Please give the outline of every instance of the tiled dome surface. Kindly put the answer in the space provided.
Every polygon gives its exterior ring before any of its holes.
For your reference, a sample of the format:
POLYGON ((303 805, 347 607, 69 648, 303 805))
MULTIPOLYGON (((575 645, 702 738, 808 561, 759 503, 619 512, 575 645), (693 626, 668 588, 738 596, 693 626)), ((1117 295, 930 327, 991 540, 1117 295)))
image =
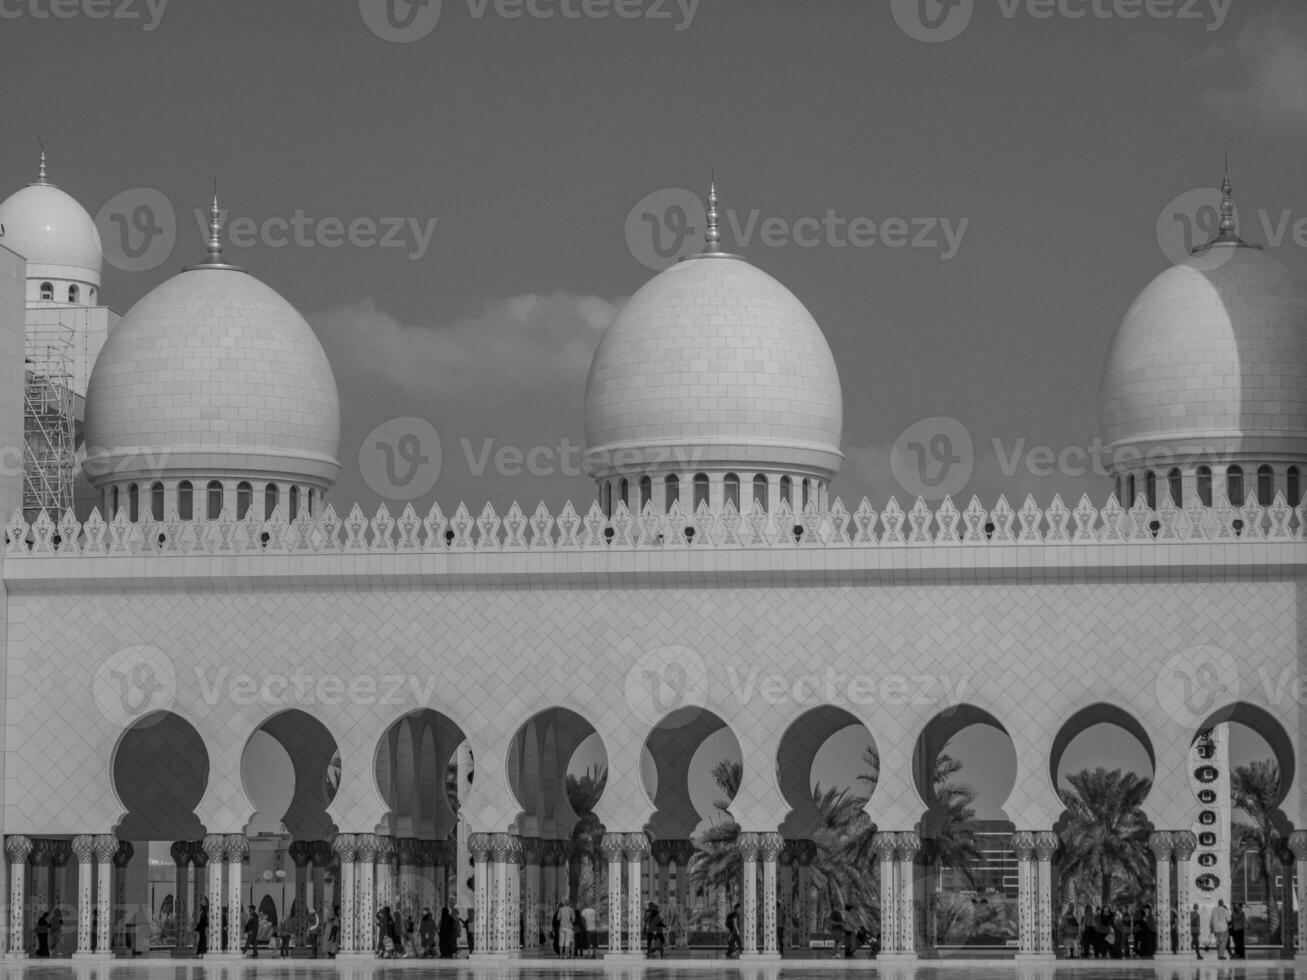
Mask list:
POLYGON ((842 393, 834 359, 818 324, 796 297, 772 277, 739 259, 713 256, 682 261, 660 273, 630 299, 604 334, 591 365, 585 396, 585 426, 588 451, 662 445, 707 448, 700 460, 711 462, 714 447, 765 447, 764 458, 769 464, 792 447, 806 463, 814 452, 838 465, 842 423, 842 393))
POLYGON ((178 460, 210 457, 224 469, 243 453, 284 459, 291 473, 299 460, 305 473, 320 478, 325 471, 336 473, 340 423, 338 394, 332 369, 315 334, 295 309, 272 289, 244 272, 201 268, 186 271, 160 285, 141 300, 110 335, 93 368, 87 396, 87 447, 110 456, 118 452, 165 451, 178 460))
POLYGON ((53 185, 37 183, 20 189, 0 204, 0 224, 5 228, 0 243, 27 259, 29 265, 55 265, 85 270, 93 275, 87 277, 98 285, 102 264, 102 246, 100 236, 90 215, 74 198, 53 185))
POLYGON ((1307 289, 1282 263, 1263 252, 1247 248, 1215 248, 1161 273, 1142 293, 1125 316, 1106 359, 1100 387, 1100 421, 1107 444, 1147 444, 1206 436, 1215 449, 1273 451, 1279 441, 1287 452, 1307 439, 1307 289))

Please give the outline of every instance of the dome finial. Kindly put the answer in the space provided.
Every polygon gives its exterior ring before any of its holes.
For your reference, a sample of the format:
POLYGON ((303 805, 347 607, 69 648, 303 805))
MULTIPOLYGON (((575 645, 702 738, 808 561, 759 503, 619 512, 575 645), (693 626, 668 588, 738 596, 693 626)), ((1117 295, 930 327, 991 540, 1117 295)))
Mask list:
POLYGON ((245 271, 229 263, 224 259, 222 242, 223 214, 219 202, 217 188, 217 177, 213 182, 214 186, 212 202, 209 211, 209 235, 206 258, 196 265, 185 267, 184 271, 200 268, 245 271))
POLYGON ((715 186, 715 166, 710 173, 710 188, 707 201, 708 205, 706 214, 707 224, 703 254, 721 254, 718 203, 718 198, 715 186))
POLYGON ((1206 243, 1192 249, 1193 254, 1199 254, 1217 246, 1238 247, 1260 250, 1261 246, 1247 243, 1240 238, 1237 232, 1237 222, 1233 200, 1232 182, 1229 173, 1229 157, 1228 152, 1225 157, 1225 170, 1220 186, 1222 199, 1219 208, 1219 217, 1217 234, 1206 243))
POLYGON ((39 165, 37 179, 31 183, 38 185, 49 185, 47 170, 46 155, 42 139, 38 138, 38 144, 40 148, 39 165))

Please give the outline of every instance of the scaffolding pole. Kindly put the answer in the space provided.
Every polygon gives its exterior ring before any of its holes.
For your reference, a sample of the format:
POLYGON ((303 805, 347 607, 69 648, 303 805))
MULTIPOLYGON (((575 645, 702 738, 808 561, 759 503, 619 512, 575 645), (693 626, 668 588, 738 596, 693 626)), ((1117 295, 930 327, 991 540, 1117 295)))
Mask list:
POLYGON ((26 336, 25 354, 24 455, 24 481, 23 504, 25 518, 30 524, 44 509, 55 522, 73 506, 76 451, 75 442, 75 404, 72 386, 72 369, 75 333, 72 326, 61 322, 30 329, 26 336))

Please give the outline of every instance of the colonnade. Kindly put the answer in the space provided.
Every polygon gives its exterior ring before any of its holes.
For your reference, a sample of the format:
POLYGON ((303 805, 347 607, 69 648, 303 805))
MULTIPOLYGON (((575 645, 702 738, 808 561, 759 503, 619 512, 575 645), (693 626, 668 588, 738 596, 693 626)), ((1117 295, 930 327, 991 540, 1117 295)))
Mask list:
MULTIPOLYGON (((339 958, 375 956, 374 918, 377 908, 441 907, 457 892, 454 842, 419 841, 366 833, 337 835, 331 842, 295 842, 290 851, 297 868, 296 898, 301 908, 324 905, 326 872, 337 875, 332 900, 340 909, 339 958), (438 869, 434 878, 420 873, 424 865, 438 869), (411 887, 429 880, 426 892, 411 887)), ((570 843, 501 833, 471 833, 468 838, 474 881, 471 946, 473 957, 510 957, 538 951, 555 907, 568 898, 570 843)), ((114 907, 121 907, 123 871, 132 854, 131 844, 104 833, 54 841, 9 834, 4 841, 10 884, 9 957, 23 957, 33 952, 29 939, 36 916, 51 905, 51 867, 76 859, 76 958, 109 954, 114 907)), ((644 832, 604 833, 599 850, 608 867, 608 959, 643 956, 643 915, 647 900, 688 906, 688 863, 694 847, 689 841, 650 841, 644 832), (670 865, 678 866, 676 898, 669 893, 670 865), (648 895, 643 882, 646 863, 650 870, 648 895)), ((178 866, 178 919, 207 899, 210 955, 239 956, 246 903, 241 874, 249 843, 244 834, 209 834, 200 842, 179 842, 171 851, 178 866), (196 895, 187 895, 185 868, 196 865, 196 895), (227 909, 225 955, 220 911, 227 909)), ((744 959, 780 958, 778 883, 781 864, 789 866, 801 894, 808 890, 805 872, 812 858, 811 842, 784 841, 778 832, 741 831, 738 842, 742 868, 740 922, 744 959)), ((876 832, 871 845, 880 865, 881 959, 913 959, 922 945, 926 895, 918 890, 921 840, 916 830, 876 832)), ((1059 841, 1051 830, 1014 832, 1011 842, 1018 870, 1018 959, 1052 959, 1058 942, 1052 863, 1059 841)), ((1149 842, 1156 864, 1155 908, 1158 957, 1192 955, 1186 912, 1195 900, 1189 893, 1189 865, 1198 843, 1191 830, 1153 832, 1149 842), (1169 923, 1173 907, 1180 921, 1174 950, 1169 923)), ((1295 951, 1303 956, 1307 924, 1307 830, 1290 834, 1282 857, 1288 877, 1296 870, 1295 951)))

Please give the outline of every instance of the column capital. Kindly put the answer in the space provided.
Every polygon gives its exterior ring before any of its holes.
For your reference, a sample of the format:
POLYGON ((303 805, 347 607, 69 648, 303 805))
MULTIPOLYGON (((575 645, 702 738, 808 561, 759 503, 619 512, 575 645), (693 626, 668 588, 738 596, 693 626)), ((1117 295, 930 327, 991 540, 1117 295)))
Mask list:
POLYGON ((63 840, 54 840, 49 842, 51 863, 56 867, 62 867, 66 866, 72 854, 70 842, 63 840))
POLYGON ((242 834, 229 834, 225 836, 225 848, 227 860, 231 862, 237 862, 242 860, 248 852, 248 841, 246 835, 242 834))
POLYGON ((1175 857, 1179 861, 1188 861, 1192 856, 1197 846, 1197 839, 1195 834, 1188 830, 1182 830, 1172 832, 1173 845, 1175 857))
POLYGON ((1032 859, 1035 848, 1034 834, 1029 831, 1018 831, 1012 834, 1011 845, 1018 860, 1025 861, 1032 859))
POLYGON ((897 837, 893 832, 883 831, 877 831, 874 836, 872 842, 872 849, 883 863, 894 859, 897 853, 898 846, 897 837))
POLYGON ((83 834, 75 836, 71 843, 72 849, 78 860, 78 863, 89 863, 93 857, 95 844, 93 836, 83 834))
POLYGON ((356 834, 357 859, 366 862, 375 861, 378 851, 378 838, 374 833, 356 834))
POLYGON ((356 835, 350 834, 337 834, 332 842, 332 848, 339 856, 342 862, 352 862, 357 852, 358 844, 356 835))
POLYGON ((1172 833, 1168 831, 1155 831, 1149 835, 1149 846, 1156 860, 1160 862, 1169 862, 1175 847, 1175 841, 1172 833))
POLYGON ((28 839, 32 846, 29 860, 34 865, 39 867, 48 866, 52 862, 53 849, 50 841, 39 839, 28 839))
POLYGON ((490 859, 497 863, 503 863, 509 861, 512 851, 513 836, 507 833, 496 833, 490 836, 490 859))
POLYGON ((219 834, 207 834, 202 840, 201 845, 210 863, 222 862, 226 851, 225 837, 219 834))
POLYGON ((299 869, 306 867, 312 856, 312 841, 296 840, 291 842, 288 848, 288 853, 293 862, 295 867, 299 869))
POLYGON ((95 835, 94 842, 95 855, 98 861, 103 864, 113 859, 119 847, 119 840, 112 834, 95 835))
POLYGON ((1050 861, 1060 845, 1060 840, 1055 832, 1049 831, 1039 831, 1034 834, 1034 849, 1036 859, 1042 862, 1050 861))
POLYGON ((646 835, 642 832, 627 834, 625 838, 625 856, 628 861, 642 860, 650 855, 651 851, 650 843, 646 835))
POLYGON ((201 869, 207 866, 208 860, 206 852, 204 848, 202 839, 189 842, 190 852, 190 859, 197 869, 201 869))
POLYGON ((521 838, 522 842, 523 863, 529 866, 537 866, 541 864, 544 850, 542 839, 536 837, 521 838))
POLYGON ((475 862, 479 864, 486 862, 491 852, 491 835, 487 833, 477 832, 468 835, 468 848, 475 862))
POLYGON ((902 861, 912 861, 921 848, 921 841, 916 831, 902 831, 896 835, 896 857, 902 861))
POLYGON ((170 847, 170 854, 175 863, 179 868, 189 865, 191 858, 191 846, 189 841, 174 841, 170 847))
POLYGON ((1295 830, 1290 833, 1288 837, 1288 847, 1293 854, 1297 861, 1307 861, 1307 830, 1295 830))
POLYGON ((24 835, 7 835, 4 842, 5 852, 12 863, 22 863, 26 861, 34 846, 32 839, 24 835))
POLYGON ((784 849, 785 842, 780 833, 773 831, 760 834, 760 855, 765 862, 776 862, 784 849))
POLYGON ((754 832, 741 832, 738 836, 737 845, 741 858, 745 861, 756 862, 760 847, 759 834, 754 832))
POLYGON ((396 853, 395 840, 392 836, 386 835, 377 835, 376 839, 377 841, 376 858, 383 863, 388 863, 393 859, 396 853))
POLYGON ((117 850, 112 859, 114 866, 121 869, 126 867, 131 860, 134 854, 134 846, 128 841, 120 841, 117 850))
POLYGON ((606 862, 612 864, 622 861, 625 851, 625 835, 618 833, 605 833, 601 839, 600 850, 606 862))
POLYGON ((401 863, 405 865, 413 865, 417 863, 418 855, 418 842, 413 838, 399 838, 396 842, 397 850, 401 863))
POLYGON ((675 849, 673 840, 667 839, 652 840, 650 845, 652 857, 657 865, 667 865, 671 863, 674 858, 675 849))

